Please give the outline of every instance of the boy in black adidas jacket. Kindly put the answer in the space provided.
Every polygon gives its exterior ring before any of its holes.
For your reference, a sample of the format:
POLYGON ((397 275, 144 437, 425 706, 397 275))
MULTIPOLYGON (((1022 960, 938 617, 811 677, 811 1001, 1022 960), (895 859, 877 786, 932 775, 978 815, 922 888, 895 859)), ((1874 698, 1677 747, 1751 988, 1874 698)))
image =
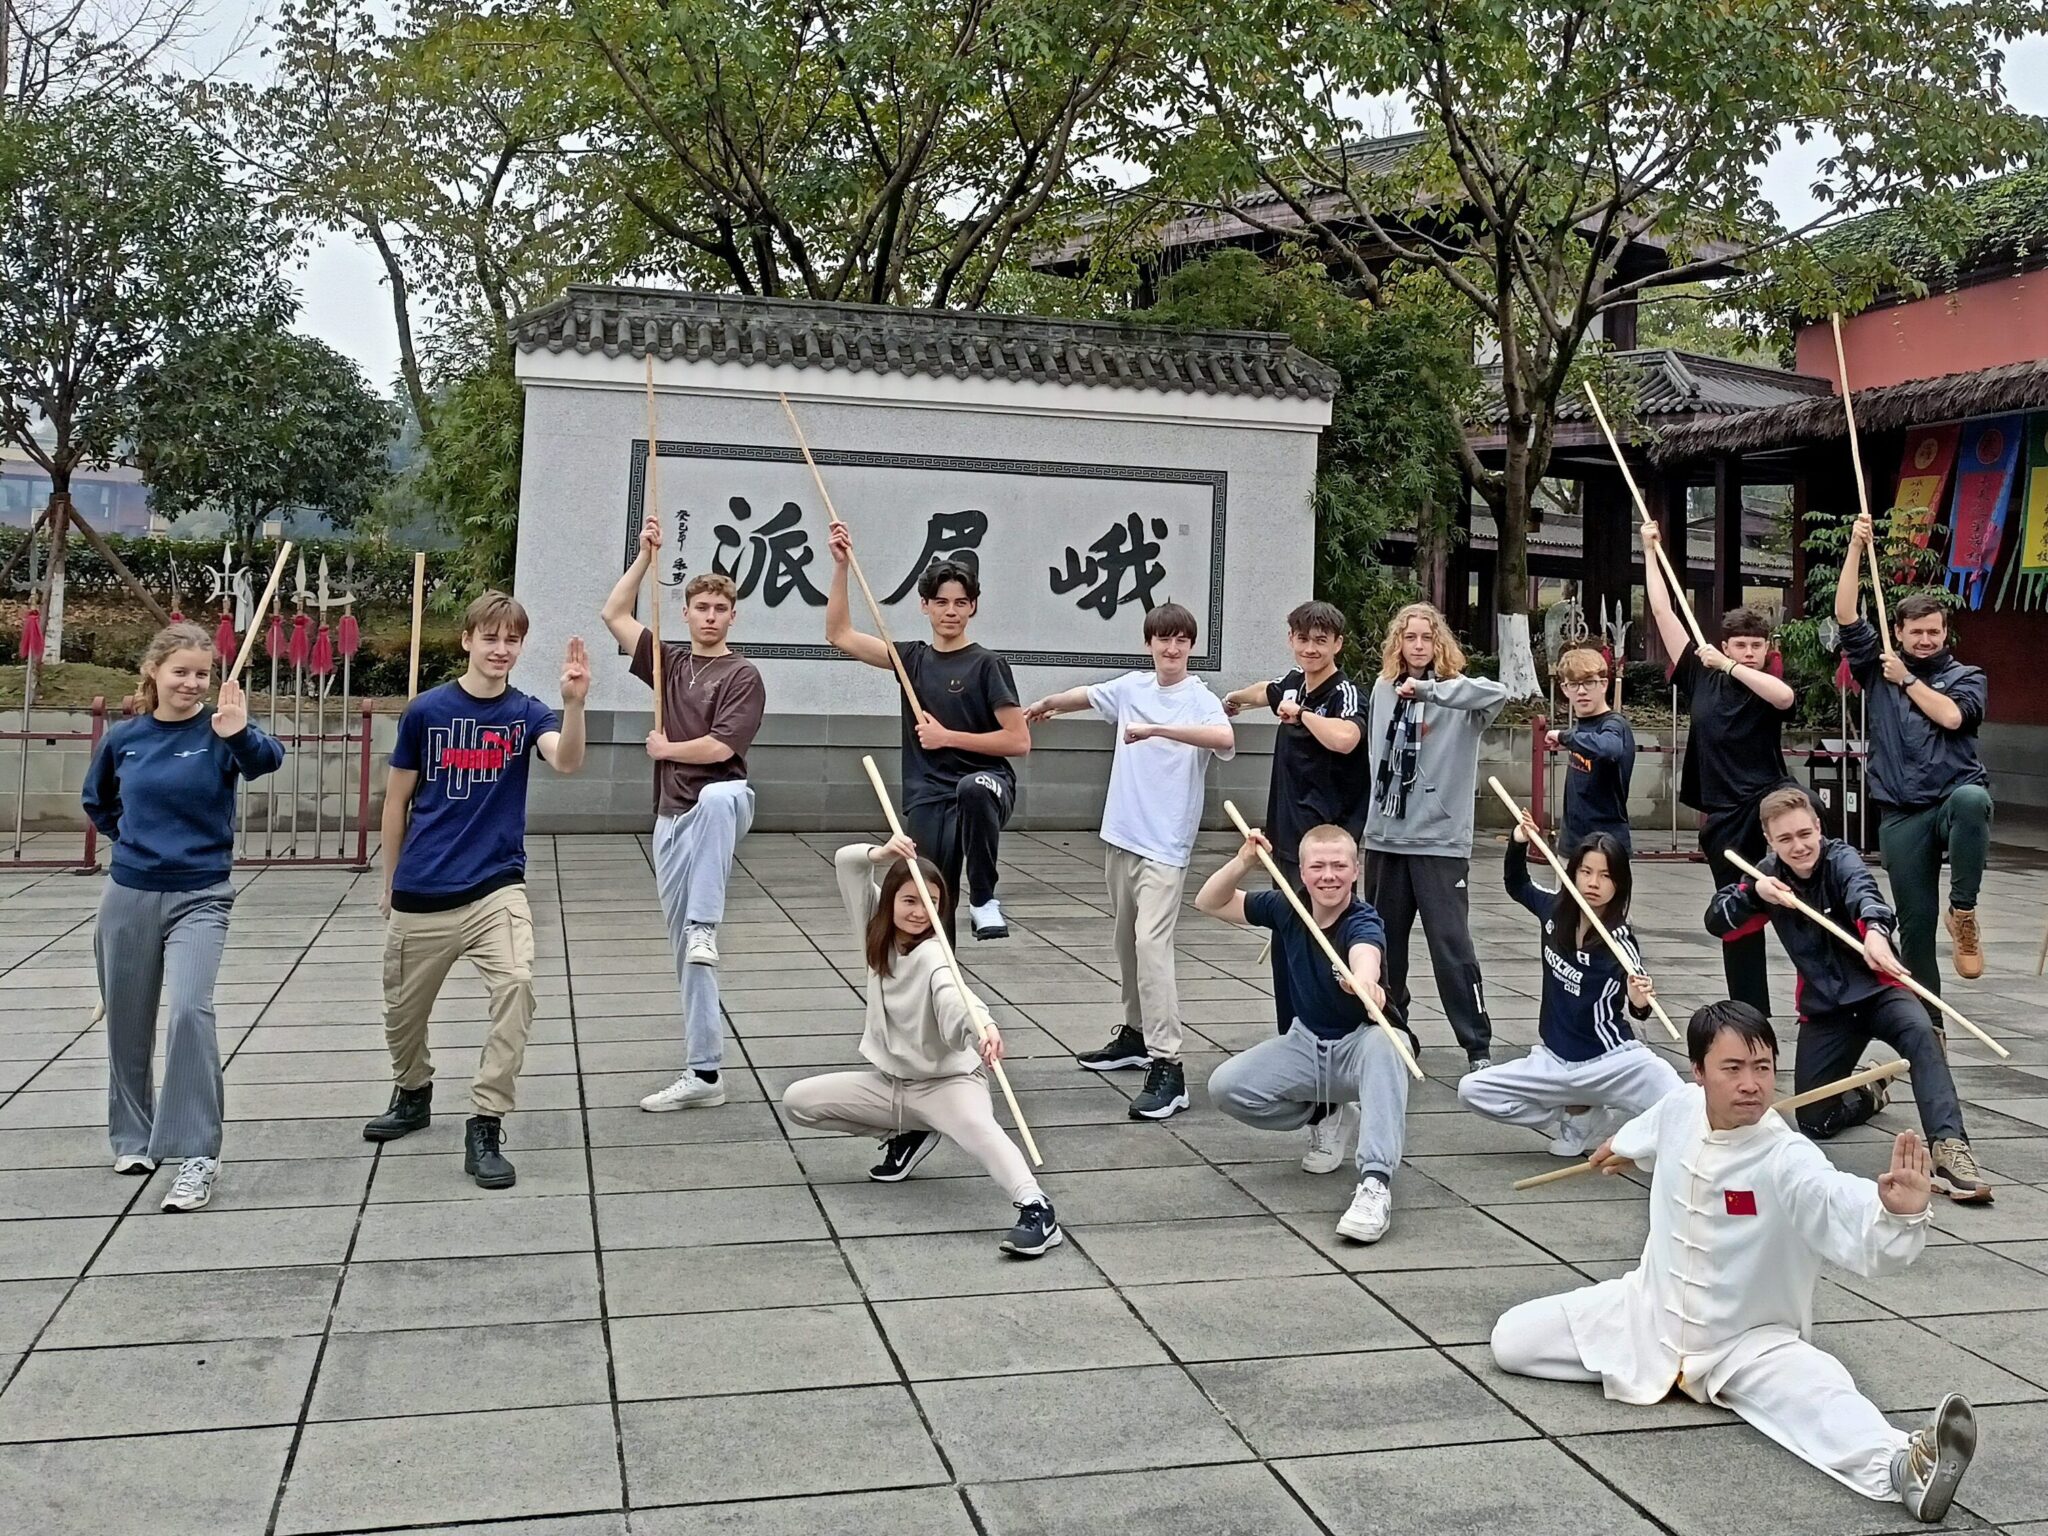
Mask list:
MULTIPOLYGON (((1933 1186, 1957 1201, 1990 1201, 1993 1192, 1978 1169, 1966 1139, 1959 1100, 1944 1053, 1922 1007, 1895 979, 1908 973, 1891 946, 1898 922, 1859 855, 1844 842, 1822 836, 1817 812, 1803 790, 1791 786, 1763 797, 1758 813, 1771 851, 1756 865, 1765 879, 1742 879, 1717 891, 1706 910, 1706 928, 1727 942, 1761 931, 1766 922, 1775 929, 1798 974, 1795 1011, 1800 1019, 1794 1089, 1800 1092, 1851 1074, 1870 1039, 1880 1039, 1909 1062, 1915 1099, 1934 1158, 1933 1186), (1793 896, 1864 940, 1862 959, 1793 906, 1793 896)), ((1799 1109, 1799 1127, 1810 1137, 1823 1140, 1874 1116, 1887 1100, 1880 1084, 1799 1109)))

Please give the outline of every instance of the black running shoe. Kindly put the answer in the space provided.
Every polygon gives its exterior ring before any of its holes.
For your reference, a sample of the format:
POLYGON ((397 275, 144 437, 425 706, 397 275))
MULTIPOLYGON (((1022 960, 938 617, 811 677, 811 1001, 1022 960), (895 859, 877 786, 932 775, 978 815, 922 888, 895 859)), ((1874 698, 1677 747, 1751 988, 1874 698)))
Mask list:
POLYGON ((1190 1101, 1186 1088, 1184 1069, 1179 1061, 1154 1060, 1150 1063, 1144 1087, 1131 1104, 1128 1113, 1130 1118, 1164 1120, 1189 1108, 1190 1101))
POLYGON ((1126 1025, 1119 1028, 1106 1045, 1096 1050, 1078 1054, 1076 1058, 1077 1063, 1088 1070, 1100 1072, 1146 1067, 1150 1058, 1141 1033, 1126 1025))
POLYGON ((869 1170, 869 1179, 879 1182, 897 1182, 906 1179, 919 1163, 936 1150, 942 1139, 937 1132, 929 1130, 910 1130, 885 1139, 881 1144, 881 1160, 869 1170))
POLYGON ((1042 1200, 1016 1206, 1020 1214, 1016 1223, 999 1243, 1001 1251, 1020 1257, 1035 1258, 1064 1241, 1064 1235, 1056 1220, 1052 1205, 1042 1200))

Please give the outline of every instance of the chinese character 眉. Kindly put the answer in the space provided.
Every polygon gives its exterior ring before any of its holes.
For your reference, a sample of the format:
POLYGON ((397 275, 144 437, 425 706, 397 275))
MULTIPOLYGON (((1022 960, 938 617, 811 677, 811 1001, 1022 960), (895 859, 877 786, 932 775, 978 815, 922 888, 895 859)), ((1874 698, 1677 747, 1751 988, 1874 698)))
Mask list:
POLYGON ((919 578, 930 565, 941 560, 951 560, 978 574, 978 548, 988 527, 986 514, 979 510, 968 509, 955 513, 934 513, 929 520, 923 549, 901 582, 882 602, 894 604, 912 590, 919 578))
MULTIPOLYGON (((786 502, 769 521, 745 537, 730 523, 716 525, 712 570, 734 580, 739 600, 750 598, 759 587, 768 608, 778 607, 792 591, 810 606, 825 606, 826 599, 804 573, 815 557, 808 532, 800 526, 801 510, 795 502, 786 502)), ((735 522, 749 521, 754 513, 745 497, 730 497, 729 508, 735 522)))
MULTIPOLYGON (((1148 612, 1156 605, 1154 590, 1166 573, 1157 559, 1163 546, 1145 537, 1145 519, 1135 512, 1113 525, 1089 547, 1091 554, 1085 562, 1071 545, 1064 550, 1065 570, 1049 566, 1051 592, 1060 596, 1086 584, 1092 584, 1075 603, 1080 608, 1093 608, 1105 619, 1112 618, 1121 606, 1136 602, 1148 612)), ((1150 523, 1153 539, 1164 540, 1168 534, 1165 520, 1154 517, 1150 523)))

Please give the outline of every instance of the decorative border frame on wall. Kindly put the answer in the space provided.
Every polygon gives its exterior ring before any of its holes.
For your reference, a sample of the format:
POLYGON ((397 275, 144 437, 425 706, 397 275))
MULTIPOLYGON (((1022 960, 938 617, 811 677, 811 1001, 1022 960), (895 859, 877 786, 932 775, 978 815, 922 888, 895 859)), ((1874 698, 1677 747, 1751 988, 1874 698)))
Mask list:
MULTIPOLYGON (((893 453, 856 450, 812 450, 818 465, 939 471, 951 470, 1014 475, 1205 485, 1211 488, 1211 550, 1204 648, 1189 659, 1191 672, 1220 672, 1223 640, 1223 576, 1228 493, 1228 471, 893 453)), ((746 444, 659 441, 661 459, 713 459, 802 464, 804 458, 799 449, 746 444)), ((1014 665, 1149 668, 1153 661, 1148 652, 1111 653, 1003 650, 1003 656, 1014 665)), ((637 556, 639 530, 644 513, 647 439, 632 440, 621 571, 637 556)), ((764 659, 809 660, 853 660, 828 644, 765 643, 738 647, 748 656, 764 659)))

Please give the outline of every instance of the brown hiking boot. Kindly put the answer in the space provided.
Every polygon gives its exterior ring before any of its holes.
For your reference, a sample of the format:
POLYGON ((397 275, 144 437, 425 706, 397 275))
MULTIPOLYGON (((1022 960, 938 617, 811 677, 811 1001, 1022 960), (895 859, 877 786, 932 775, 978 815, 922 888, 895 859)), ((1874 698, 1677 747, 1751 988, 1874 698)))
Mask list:
POLYGON ((1983 1178, 1968 1142, 1958 1139, 1944 1139, 1935 1142, 1932 1151, 1933 1172, 1931 1181, 1933 1189, 1960 1203, 1989 1203, 1993 1197, 1992 1186, 1983 1178))
POLYGON ((1959 978, 1973 980, 1981 977, 1984 971, 1984 962, 1976 910, 1950 907, 1945 918, 1945 926, 1952 939, 1952 961, 1959 978))

